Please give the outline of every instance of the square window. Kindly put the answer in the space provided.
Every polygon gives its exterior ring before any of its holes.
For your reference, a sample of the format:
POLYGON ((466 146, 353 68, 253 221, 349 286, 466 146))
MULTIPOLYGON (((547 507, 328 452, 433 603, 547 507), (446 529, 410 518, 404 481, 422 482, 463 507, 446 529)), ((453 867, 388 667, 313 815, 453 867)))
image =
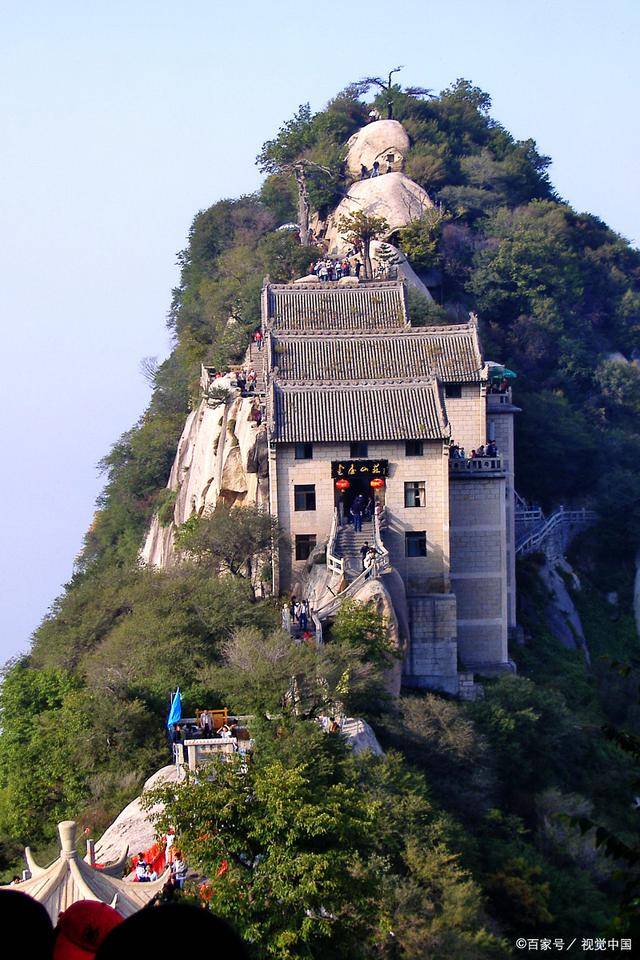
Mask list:
POLYGON ((313 459, 313 445, 310 443, 295 443, 295 460, 304 460, 313 459))
POLYGON ((426 531, 412 531, 405 533, 405 557, 427 557, 426 531))
POLYGON ((421 457, 424 453, 424 445, 422 440, 407 440, 405 453, 407 457, 421 457))
POLYGON ((411 481, 404 484, 404 504, 406 508, 417 507, 424 507, 426 503, 425 481, 411 481))
POLYGON ((445 397, 451 399, 460 399, 462 396, 462 386, 459 384, 445 384, 445 397))
POLYGON ((295 560, 307 560, 311 554, 316 545, 316 534, 300 534, 295 536, 295 560))
POLYGON ((368 443, 364 442, 352 442, 350 445, 350 458, 364 458, 368 457, 368 443))
POLYGON ((312 511, 316 509, 316 493, 314 484, 308 484, 304 485, 294 485, 294 507, 295 511, 312 511))

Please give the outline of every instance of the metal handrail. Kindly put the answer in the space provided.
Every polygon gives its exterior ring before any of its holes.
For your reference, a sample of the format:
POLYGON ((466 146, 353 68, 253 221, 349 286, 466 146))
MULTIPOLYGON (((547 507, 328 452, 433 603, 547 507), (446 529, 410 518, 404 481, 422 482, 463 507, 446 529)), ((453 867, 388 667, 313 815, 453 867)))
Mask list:
POLYGON ((561 506, 536 530, 516 543, 516 555, 525 555, 541 544, 554 529, 561 523, 590 523, 597 519, 596 513, 586 508, 568 510, 561 506))

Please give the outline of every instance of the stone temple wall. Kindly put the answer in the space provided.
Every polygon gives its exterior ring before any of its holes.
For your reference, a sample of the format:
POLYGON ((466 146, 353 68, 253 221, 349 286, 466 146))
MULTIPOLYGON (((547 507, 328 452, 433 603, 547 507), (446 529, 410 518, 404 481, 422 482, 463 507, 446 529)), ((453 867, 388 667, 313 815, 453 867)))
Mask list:
POLYGON ((507 668, 508 605, 506 539, 506 486, 504 477, 483 478, 475 476, 470 478, 452 480, 450 486, 451 578, 452 589, 457 598, 458 646, 460 661, 465 669, 488 674, 507 668))
POLYGON ((403 684, 409 687, 437 689, 454 695, 458 693, 458 674, 456 628, 456 597, 451 593, 414 596, 408 598, 411 638, 411 642, 403 666, 403 684))

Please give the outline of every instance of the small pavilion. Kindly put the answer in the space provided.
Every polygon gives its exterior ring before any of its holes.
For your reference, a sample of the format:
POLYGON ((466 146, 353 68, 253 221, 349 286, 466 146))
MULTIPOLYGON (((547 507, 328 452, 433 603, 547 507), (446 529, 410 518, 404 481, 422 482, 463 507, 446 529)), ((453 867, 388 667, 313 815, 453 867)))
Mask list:
POLYGON ((25 848, 25 857, 31 876, 16 887, 0 886, 0 889, 14 889, 27 894, 43 904, 55 925, 60 913, 78 900, 90 900, 102 902, 111 906, 126 918, 144 907, 161 891, 169 876, 169 868, 157 881, 142 883, 120 879, 124 869, 128 851, 116 862, 102 867, 97 867, 81 858, 76 848, 76 822, 63 820, 58 826, 61 847, 59 857, 47 867, 40 867, 34 860, 29 848, 25 848))

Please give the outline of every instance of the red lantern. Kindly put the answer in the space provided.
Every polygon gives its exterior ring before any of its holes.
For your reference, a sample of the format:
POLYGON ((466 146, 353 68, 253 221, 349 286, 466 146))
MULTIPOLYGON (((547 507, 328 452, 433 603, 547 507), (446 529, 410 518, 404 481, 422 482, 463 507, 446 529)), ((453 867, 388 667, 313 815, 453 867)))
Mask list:
POLYGON ((347 490, 350 486, 350 482, 346 479, 338 479, 335 485, 338 490, 342 491, 347 490))
POLYGON ((375 478, 371 479, 370 484, 371 488, 377 489, 381 488, 385 486, 385 480, 379 476, 375 478))

